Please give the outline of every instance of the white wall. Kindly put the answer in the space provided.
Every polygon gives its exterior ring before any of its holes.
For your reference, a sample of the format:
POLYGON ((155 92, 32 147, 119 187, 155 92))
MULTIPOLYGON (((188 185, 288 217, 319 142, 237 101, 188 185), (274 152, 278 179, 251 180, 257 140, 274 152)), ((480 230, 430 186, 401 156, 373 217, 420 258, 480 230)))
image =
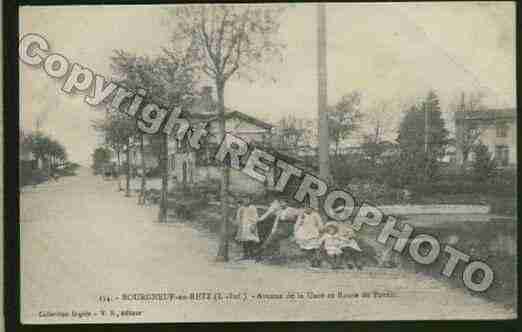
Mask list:
MULTIPOLYGON (((247 175, 239 171, 232 169, 230 175, 230 183, 229 190, 235 193, 256 194, 263 193, 265 192, 265 188, 264 184, 258 181, 253 179, 247 175)), ((198 181, 213 180, 217 180, 221 179, 221 172, 219 168, 214 166, 207 166, 203 167, 197 167, 196 177, 198 181)))
POLYGON ((506 137, 497 137, 496 132, 496 125, 489 126, 482 131, 480 138, 482 141, 488 148, 493 157, 495 157, 495 146, 500 145, 504 145, 508 146, 509 150, 509 164, 517 164, 517 156, 516 151, 517 147, 516 136, 517 138, 516 131, 517 133, 516 123, 510 123, 508 126, 507 133, 506 137))

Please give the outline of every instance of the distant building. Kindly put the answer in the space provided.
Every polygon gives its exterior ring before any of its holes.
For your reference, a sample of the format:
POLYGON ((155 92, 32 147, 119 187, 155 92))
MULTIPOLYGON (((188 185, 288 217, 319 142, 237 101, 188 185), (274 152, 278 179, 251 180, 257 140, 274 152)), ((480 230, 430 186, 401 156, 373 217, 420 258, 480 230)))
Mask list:
POLYGON ((19 154, 19 160, 22 161, 27 162, 31 162, 36 160, 33 153, 30 149, 26 144, 22 144, 20 145, 19 154))
MULTIPOLYGON (((169 163, 169 175, 180 183, 190 184, 198 181, 211 180, 216 180, 220 178, 219 166, 214 160, 213 155, 221 142, 219 129, 218 106, 212 95, 212 88, 204 87, 201 92, 200 96, 189 110, 185 116, 191 123, 208 122, 207 128, 208 134, 205 140, 205 144, 198 150, 191 149, 185 142, 179 142, 174 138, 169 139, 168 145, 169 163)), ((226 108, 225 113, 225 131, 241 138, 249 144, 261 146, 270 146, 274 127, 270 124, 243 112, 226 108)), ((230 189, 237 192, 257 192, 265 186, 239 171, 231 170, 230 189)))
POLYGON ((456 150, 455 146, 451 145, 449 145, 446 149, 444 155, 441 159, 440 161, 446 164, 451 165, 455 165, 456 163, 456 150))
POLYGON ((30 148, 27 144, 22 143, 21 145, 20 143, 19 154, 19 159, 20 167, 21 169, 34 170, 42 167, 41 163, 34 155, 30 148))
POLYGON ((20 167, 29 170, 42 169, 44 165, 42 160, 37 158, 32 150, 30 142, 27 135, 21 129, 19 140, 19 159, 20 167))
MULTIPOLYGON (((150 142, 150 137, 146 135, 144 137, 144 153, 143 157, 145 162, 145 166, 148 171, 157 167, 158 167, 158 157, 156 153, 152 149, 150 142)), ((142 155, 140 149, 140 144, 139 139, 132 143, 131 156, 131 164, 139 169, 142 165, 142 155)))
MULTIPOLYGON (((457 165, 462 165, 465 161, 463 152, 466 147, 466 132, 470 130, 474 130, 478 136, 476 142, 480 141, 487 146, 494 159, 500 167, 515 167, 517 163, 517 158, 516 151, 517 147, 516 108, 491 110, 467 112, 455 112, 456 143, 455 160, 457 165)), ((469 153, 469 161, 473 160, 473 153, 469 153)))

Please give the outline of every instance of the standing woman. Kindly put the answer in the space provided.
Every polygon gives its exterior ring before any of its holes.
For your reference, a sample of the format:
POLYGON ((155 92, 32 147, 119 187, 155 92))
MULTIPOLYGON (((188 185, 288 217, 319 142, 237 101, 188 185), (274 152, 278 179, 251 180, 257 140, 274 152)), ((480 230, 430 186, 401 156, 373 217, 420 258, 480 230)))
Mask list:
POLYGON ((236 240, 242 244, 243 248, 243 259, 252 259, 255 255, 258 243, 260 242, 257 229, 258 216, 257 209, 251 202, 249 198, 245 198, 242 202, 237 211, 237 216, 236 214, 238 228, 236 236, 236 240))
POLYGON ((320 233, 323 228, 323 223, 319 214, 308 206, 300 214, 294 226, 294 237, 301 250, 303 250, 311 263, 311 267, 319 267, 320 263, 319 253, 319 249, 321 245, 321 238, 320 233))

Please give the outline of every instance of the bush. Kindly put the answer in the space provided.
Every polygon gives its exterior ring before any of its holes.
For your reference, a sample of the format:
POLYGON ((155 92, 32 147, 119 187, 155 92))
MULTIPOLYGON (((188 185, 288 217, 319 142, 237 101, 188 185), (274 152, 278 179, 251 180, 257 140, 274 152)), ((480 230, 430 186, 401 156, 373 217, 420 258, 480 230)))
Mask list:
MULTIPOLYGON (((456 245, 459 250, 470 255, 472 260, 480 260, 486 262, 493 270, 495 274, 494 281, 489 289, 481 293, 473 293, 469 291, 472 295, 480 296, 492 301, 499 302, 513 308, 516 304, 516 258, 516 222, 492 222, 488 223, 466 222, 441 224, 436 227, 417 227, 415 232, 429 234, 438 239, 443 243, 447 243, 451 236, 458 241, 456 245)), ((443 255, 439 255, 439 257, 433 264, 425 265, 416 264, 412 265, 416 272, 424 273, 441 280, 461 289, 466 289, 462 281, 463 265, 458 265, 450 279, 440 273, 448 259, 443 255)), ((401 259, 411 261, 411 257, 403 255, 401 259)))
POLYGON ((147 170, 146 177, 152 178, 156 178, 161 176, 161 170, 159 166, 152 168, 147 170))
POLYGON ((72 176, 76 175, 76 170, 81 167, 80 166, 79 164, 71 162, 67 162, 64 166, 63 168, 60 168, 54 171, 59 176, 72 176))
POLYGON ((480 143, 474 147, 473 150, 475 157, 472 167, 473 172, 474 176, 477 181, 484 181, 488 179, 495 174, 496 167, 496 163, 492 158, 490 153, 487 147, 482 143, 480 143))
POLYGON ((337 184, 341 186, 345 186, 355 181, 366 181, 381 184, 395 188, 402 188, 407 183, 412 181, 411 177, 404 170, 404 166, 397 157, 392 157, 382 158, 382 162, 374 163, 369 159, 359 155, 353 155, 349 156, 340 156, 332 161, 332 173, 337 184))
POLYGON ((347 185, 355 179, 361 180, 362 179, 369 179, 374 182, 382 182, 382 170, 377 166, 372 165, 370 162, 359 156, 346 156, 342 155, 332 159, 332 174, 337 184, 342 186, 347 185))
POLYGON ((500 185, 502 185, 514 187, 517 182, 517 170, 515 169, 496 169, 492 177, 488 179, 488 182, 500 185))

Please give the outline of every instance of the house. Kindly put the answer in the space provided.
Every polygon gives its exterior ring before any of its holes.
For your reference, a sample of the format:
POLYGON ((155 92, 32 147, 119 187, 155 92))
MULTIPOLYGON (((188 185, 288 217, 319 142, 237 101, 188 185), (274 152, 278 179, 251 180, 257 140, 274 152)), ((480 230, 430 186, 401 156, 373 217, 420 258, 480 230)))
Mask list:
MULTIPOLYGON (((142 173, 142 158, 144 158, 145 164, 146 173, 148 173, 158 168, 159 162, 157 153, 153 151, 150 139, 150 136, 144 135, 144 152, 142 157, 139 139, 131 139, 130 149, 129 153, 132 177, 142 173)), ((120 172, 126 172, 127 157, 128 157, 126 148, 125 146, 118 156, 118 155, 115 151, 111 150, 109 161, 109 164, 116 166, 121 164, 123 168, 120 172)))
POLYGON ((456 163, 456 147, 453 145, 449 145, 446 149, 444 154, 440 161, 448 165, 455 165, 456 163))
MULTIPOLYGON (((190 186, 203 181, 219 181, 221 177, 221 165, 214 160, 214 156, 221 142, 221 134, 219 128, 218 106, 212 95, 212 88, 207 86, 203 88, 191 107, 184 110, 183 117, 194 126, 200 123, 207 123, 206 129, 208 133, 202 142, 201 147, 196 150, 190 147, 187 140, 178 141, 174 135, 169 138, 167 144, 169 181, 175 181, 180 184, 190 186)), ((273 148, 277 133, 273 125, 241 111, 225 108, 225 131, 241 138, 252 147, 258 147, 303 169, 309 169, 308 164, 298 156, 290 153, 282 153, 273 148)), ((254 193, 261 193, 270 188, 270 183, 261 183, 255 180, 241 172, 231 169, 229 189, 233 192, 254 193)), ((149 139, 147 135, 144 143, 145 151, 145 163, 149 169, 158 167, 158 159, 152 151, 149 139)), ((131 148, 131 164, 139 168, 141 164, 141 154, 139 148, 139 142, 134 142, 131 148)), ((126 160, 126 153, 121 153, 122 160, 126 160)))
POLYGON ((29 170, 43 169, 46 165, 42 159, 43 158, 37 158, 34 152, 33 152, 29 137, 23 130, 20 130, 19 135, 19 161, 20 167, 29 170))
MULTIPOLYGON (((208 122, 207 128, 208 134, 203 145, 198 151, 190 148, 186 142, 180 142, 173 138, 169 139, 168 146, 169 162, 169 173, 171 177, 186 185, 202 181, 217 180, 221 178, 220 167, 214 160, 214 155, 221 142, 221 136, 219 130, 219 120, 217 116, 217 102, 213 99, 211 87, 203 87, 199 97, 191 108, 187 110, 185 117, 193 124, 200 122, 208 122)), ((243 112, 226 108, 225 113, 225 131, 241 138, 249 144, 263 146, 270 146, 274 127, 270 124, 243 112)), ((237 192, 259 193, 265 189, 265 185, 232 168, 230 180, 230 191, 237 192)))
MULTIPOLYGON (((517 148, 516 108, 510 108, 506 109, 497 109, 467 112, 455 112, 456 143, 455 160, 457 165, 462 165, 465 161, 466 151, 470 145, 480 141, 487 146, 489 151, 500 167, 516 167, 517 161, 516 149, 517 148)), ((470 151, 468 160, 473 160, 473 153, 470 151)))
POLYGON ((25 142, 21 142, 20 146, 19 147, 19 161, 20 169, 26 170, 28 172, 42 167, 42 162, 38 160, 37 159, 34 155, 34 154, 31 150, 29 145, 25 142))
MULTIPOLYGON (((33 153, 27 145, 28 144, 20 144, 19 155, 19 160, 22 162, 29 162, 37 164, 36 163, 36 159, 33 153)), ((36 167, 37 166, 33 167, 36 168, 36 167)))
MULTIPOLYGON (((145 163, 146 169, 150 170, 158 167, 158 155, 154 152, 150 143, 150 137, 145 135, 144 138, 144 151, 143 156, 145 163)), ((137 167, 137 168, 141 168, 142 164, 142 155, 140 149, 140 142, 138 141, 133 143, 131 151, 131 164, 137 167)))

